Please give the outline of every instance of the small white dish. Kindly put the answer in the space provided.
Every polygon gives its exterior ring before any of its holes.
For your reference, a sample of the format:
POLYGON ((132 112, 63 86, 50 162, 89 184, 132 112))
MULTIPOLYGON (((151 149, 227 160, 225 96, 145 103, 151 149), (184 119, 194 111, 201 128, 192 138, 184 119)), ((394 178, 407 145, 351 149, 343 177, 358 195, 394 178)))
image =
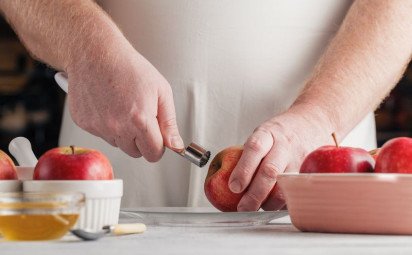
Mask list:
POLYGON ((7 192, 7 193, 14 192, 21 192, 22 190, 22 182, 18 180, 0 180, 0 192, 4 193, 7 192))
POLYGON ((114 180, 65 180, 41 180, 23 181, 23 192, 80 192, 84 194, 86 202, 85 207, 81 210, 79 219, 75 227, 95 231, 101 230, 102 227, 106 225, 113 225, 118 223, 121 200, 123 193, 123 181, 119 179, 114 180))

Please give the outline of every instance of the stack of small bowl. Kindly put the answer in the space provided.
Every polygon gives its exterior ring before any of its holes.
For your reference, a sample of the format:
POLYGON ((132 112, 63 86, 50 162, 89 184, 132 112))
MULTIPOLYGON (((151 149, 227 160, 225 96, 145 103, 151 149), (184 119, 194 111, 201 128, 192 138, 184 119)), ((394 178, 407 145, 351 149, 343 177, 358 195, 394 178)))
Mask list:
MULTIPOLYGON (((63 208, 62 203, 58 202, 59 212, 64 212, 68 210, 73 211, 73 203, 66 199, 70 196, 77 199, 76 206, 79 216, 76 224, 73 228, 79 228, 94 231, 101 230, 103 226, 118 224, 121 200, 123 193, 123 181, 119 179, 114 179, 112 174, 109 179, 102 180, 33 180, 34 171, 37 160, 31 150, 30 144, 26 138, 22 139, 26 146, 25 150, 29 150, 32 155, 32 160, 26 161, 28 166, 16 166, 17 180, 0 180, 0 215, 3 216, 7 215, 30 214, 29 209, 35 209, 36 213, 44 214, 48 213, 56 215, 55 201, 59 201, 63 198, 67 200, 64 204, 72 208, 63 208), (47 202, 47 210, 39 210, 45 208, 33 208, 39 204, 44 207, 47 202), (54 208, 48 208, 50 204, 54 208), (25 207, 29 204, 30 208, 25 207)), ((11 154, 16 157, 15 152, 11 154)))

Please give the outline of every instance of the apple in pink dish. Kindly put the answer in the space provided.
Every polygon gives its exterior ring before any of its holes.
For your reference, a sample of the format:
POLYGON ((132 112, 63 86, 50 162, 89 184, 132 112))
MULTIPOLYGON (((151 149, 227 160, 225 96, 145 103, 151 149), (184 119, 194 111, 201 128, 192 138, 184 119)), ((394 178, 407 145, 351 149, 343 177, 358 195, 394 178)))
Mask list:
POLYGON ((307 155, 302 164, 300 169, 300 173, 362 173, 373 172, 375 161, 368 151, 360 148, 346 147, 340 147, 337 142, 335 135, 333 133, 332 135, 335 141, 336 146, 323 146, 319 148, 307 155))
POLYGON ((412 138, 404 137, 398 137, 400 138, 395 138, 388 141, 382 146, 377 157, 376 162, 375 173, 412 173, 412 138))
POLYGON ((71 146, 69 147, 60 147, 49 150, 41 156, 34 170, 33 180, 37 180, 113 180, 113 171, 110 162, 104 154, 96 150, 79 147, 71 146))

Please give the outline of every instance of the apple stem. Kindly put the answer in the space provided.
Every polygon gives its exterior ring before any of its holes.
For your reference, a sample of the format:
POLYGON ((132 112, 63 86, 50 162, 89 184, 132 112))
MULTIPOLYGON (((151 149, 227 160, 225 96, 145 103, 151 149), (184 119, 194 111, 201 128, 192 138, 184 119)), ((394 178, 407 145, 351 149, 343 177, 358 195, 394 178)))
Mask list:
POLYGON ((332 136, 336 146, 337 147, 339 148, 339 145, 337 140, 336 135, 335 133, 332 133, 332 136))
POLYGON ((70 145, 71 151, 73 156, 75 154, 74 145, 70 145))

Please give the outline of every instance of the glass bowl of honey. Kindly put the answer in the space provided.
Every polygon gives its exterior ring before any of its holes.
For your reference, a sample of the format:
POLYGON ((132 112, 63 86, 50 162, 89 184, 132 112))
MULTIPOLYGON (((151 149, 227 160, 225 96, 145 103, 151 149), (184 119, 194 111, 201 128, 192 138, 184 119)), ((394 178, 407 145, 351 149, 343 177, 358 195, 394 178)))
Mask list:
POLYGON ((74 193, 0 193, 0 236, 9 241, 29 241, 52 240, 62 238, 75 224, 79 216, 80 210, 84 205, 85 198, 83 193, 72 192, 74 193))

